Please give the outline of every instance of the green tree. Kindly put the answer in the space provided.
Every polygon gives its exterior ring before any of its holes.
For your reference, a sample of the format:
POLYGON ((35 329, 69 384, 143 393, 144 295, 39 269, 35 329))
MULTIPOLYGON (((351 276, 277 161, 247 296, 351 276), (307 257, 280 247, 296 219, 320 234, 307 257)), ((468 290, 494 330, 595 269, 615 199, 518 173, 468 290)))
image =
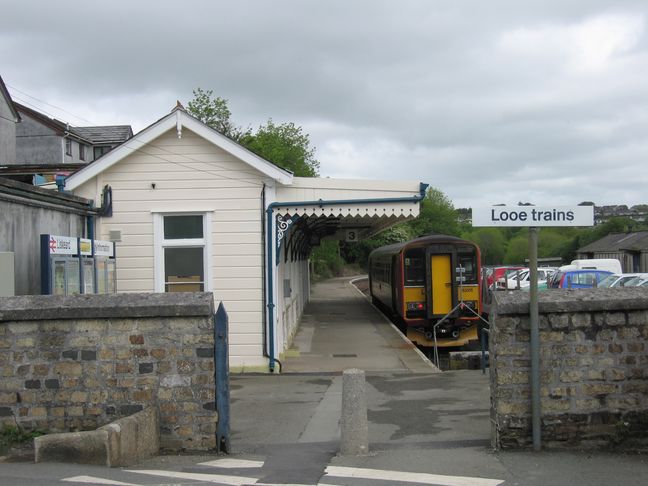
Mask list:
POLYGON ((506 241, 503 234, 499 228, 477 228, 464 234, 463 238, 474 242, 480 247, 482 258, 482 264, 493 265, 500 264, 503 262, 506 250, 506 241))
POLYGON ((528 240, 528 232, 525 234, 519 234, 510 240, 506 246, 506 251, 503 262, 507 264, 523 264, 528 257, 528 249, 529 245, 528 240))
POLYGON ((187 111, 202 122, 242 145, 256 154, 280 167, 290 171, 296 176, 309 177, 317 177, 319 169, 319 163, 315 157, 315 148, 311 147, 309 135, 303 132, 302 128, 290 122, 279 124, 270 119, 254 133, 249 127, 244 129, 232 122, 227 100, 220 97, 214 97, 212 90, 205 90, 198 88, 193 91, 194 97, 187 105, 187 111))
POLYGON ((297 126, 292 122, 280 124, 275 124, 271 118, 265 125, 260 126, 256 133, 250 133, 242 137, 240 141, 244 146, 258 155, 291 172, 296 176, 309 177, 317 177, 319 169, 319 163, 315 158, 315 149, 310 147, 310 140, 308 134, 303 133, 302 128, 297 126))
POLYGON ((426 195, 421 204, 419 217, 407 223, 415 237, 435 233, 457 236, 460 234, 459 221, 459 214, 455 209, 450 199, 441 191, 431 186, 427 191, 426 195))
POLYGON ((244 136, 249 134, 250 130, 245 130, 233 124, 231 120, 231 112, 229 109, 227 100, 220 97, 213 97, 213 90, 205 90, 198 88, 193 91, 194 99, 187 104, 187 111, 192 115, 210 127, 233 140, 238 141, 244 136))

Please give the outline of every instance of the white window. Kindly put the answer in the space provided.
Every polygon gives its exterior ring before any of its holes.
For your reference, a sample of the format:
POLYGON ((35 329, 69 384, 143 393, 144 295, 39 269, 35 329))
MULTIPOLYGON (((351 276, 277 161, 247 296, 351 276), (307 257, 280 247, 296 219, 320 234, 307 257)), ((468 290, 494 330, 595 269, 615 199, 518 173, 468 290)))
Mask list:
POLYGON ((211 222, 210 213, 174 213, 172 214, 154 214, 154 220, 156 245, 155 252, 155 258, 156 292, 191 292, 206 291, 210 289, 210 262, 209 247, 211 222))

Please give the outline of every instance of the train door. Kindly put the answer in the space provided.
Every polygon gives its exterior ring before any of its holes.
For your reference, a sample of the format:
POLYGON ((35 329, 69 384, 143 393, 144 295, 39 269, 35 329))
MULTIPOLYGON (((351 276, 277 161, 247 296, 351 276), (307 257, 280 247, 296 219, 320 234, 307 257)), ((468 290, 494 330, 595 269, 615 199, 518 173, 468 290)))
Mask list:
POLYGON ((431 254, 429 259, 430 271, 430 283, 428 287, 431 291, 430 294, 429 317, 438 316, 444 316, 452 310, 453 304, 452 258, 450 254, 431 254))

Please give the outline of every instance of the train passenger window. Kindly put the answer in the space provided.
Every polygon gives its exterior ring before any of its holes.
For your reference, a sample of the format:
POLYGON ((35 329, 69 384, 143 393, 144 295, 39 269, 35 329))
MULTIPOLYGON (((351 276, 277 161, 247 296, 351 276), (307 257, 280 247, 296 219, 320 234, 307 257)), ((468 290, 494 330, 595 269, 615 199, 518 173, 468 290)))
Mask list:
POLYGON ((425 284, 424 261, 424 254, 420 251, 411 251, 406 254, 404 259, 405 275, 405 286, 421 286, 425 284))

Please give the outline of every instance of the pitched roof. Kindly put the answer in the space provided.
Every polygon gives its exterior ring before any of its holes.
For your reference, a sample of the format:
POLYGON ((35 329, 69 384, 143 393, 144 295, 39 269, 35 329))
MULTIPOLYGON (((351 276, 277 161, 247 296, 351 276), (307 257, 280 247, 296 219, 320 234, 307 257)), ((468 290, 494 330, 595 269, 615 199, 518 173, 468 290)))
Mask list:
POLYGON ((231 139, 211 128, 196 118, 188 114, 182 105, 178 104, 170 113, 152 124, 106 154, 66 179, 66 188, 72 190, 106 170, 161 135, 172 129, 176 129, 180 133, 183 127, 188 129, 229 153, 269 177, 283 184, 292 184, 293 174, 285 170, 255 154, 231 139))
POLYGON ((74 127, 72 127, 68 124, 59 120, 47 116, 33 109, 18 103, 14 103, 18 111, 29 117, 50 128, 63 137, 67 133, 89 144, 92 142, 74 131, 74 127))
POLYGON ((648 250, 648 231, 638 231, 640 232, 622 233, 612 233, 600 239, 578 249, 578 253, 597 252, 610 252, 624 250, 637 251, 648 250))
POLYGON ((15 122, 19 122, 21 119, 20 115, 17 110, 15 104, 12 99, 1 76, 0 77, 0 93, 5 99, 15 119, 15 122))
POLYGON ((121 143, 127 140, 133 136, 131 125, 116 125, 114 126, 100 126, 78 127, 73 127, 72 130, 84 138, 90 141, 95 145, 121 143))
POLYGON ((15 103, 16 108, 21 112, 30 117, 35 119, 42 124, 50 128, 62 136, 67 133, 90 145, 115 144, 121 143, 133 136, 131 125, 98 126, 80 127, 71 126, 60 120, 46 116, 46 115, 19 103, 15 103))

